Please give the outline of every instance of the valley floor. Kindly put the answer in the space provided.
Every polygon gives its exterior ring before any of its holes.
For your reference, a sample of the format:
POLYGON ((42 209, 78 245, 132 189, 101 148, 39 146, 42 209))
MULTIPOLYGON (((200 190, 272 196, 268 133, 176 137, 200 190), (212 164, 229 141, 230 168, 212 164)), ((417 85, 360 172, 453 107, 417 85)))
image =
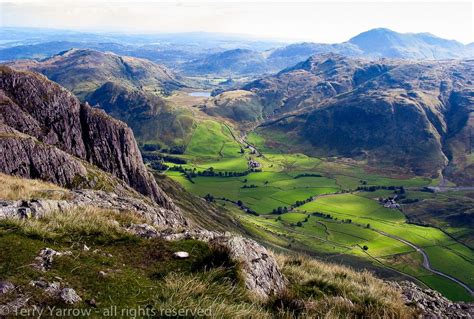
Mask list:
POLYGON ((455 198, 468 208, 472 201, 472 195, 468 191, 434 192, 428 187, 437 185, 438 181, 421 177, 395 176, 388 177, 377 173, 368 173, 363 164, 335 159, 320 159, 296 153, 281 153, 267 146, 263 137, 253 133, 245 140, 236 138, 237 134, 228 126, 214 121, 208 121, 197 126, 184 154, 176 156, 187 162, 183 164, 166 163, 172 168, 165 173, 181 184, 189 191, 226 208, 240 220, 248 232, 266 242, 286 250, 305 251, 329 260, 344 260, 355 267, 390 270, 391 275, 411 278, 441 292, 452 300, 473 301, 472 288, 474 284, 474 253, 472 247, 472 228, 461 222, 451 222, 442 216, 427 220, 418 218, 423 213, 427 204, 449 211, 444 205, 455 198), (393 204, 389 199, 397 196, 393 204))

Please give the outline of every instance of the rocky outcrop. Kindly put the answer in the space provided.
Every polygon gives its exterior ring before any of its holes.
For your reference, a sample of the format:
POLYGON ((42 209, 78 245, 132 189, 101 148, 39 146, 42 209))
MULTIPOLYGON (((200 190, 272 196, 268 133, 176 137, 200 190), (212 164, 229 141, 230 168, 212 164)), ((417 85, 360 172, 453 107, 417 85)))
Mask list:
POLYGON ((68 287, 64 287, 62 283, 56 281, 51 283, 43 279, 38 280, 30 281, 30 286, 40 289, 44 292, 51 297, 61 301, 66 304, 75 304, 83 300, 79 295, 78 295, 74 289, 68 287))
MULTIPOLYGON (((68 187, 75 187, 79 180, 87 180, 87 169, 83 162, 63 151, 53 146, 42 143, 35 138, 19 132, 10 127, 0 123, 0 171, 12 175, 31 178, 38 178, 60 185, 68 187)), ((91 187, 91 184, 87 183, 83 187, 91 187)))
POLYGON ((108 116, 103 112, 92 108, 86 104, 82 104, 69 92, 39 74, 15 71, 3 65, 0 69, 0 123, 3 127, 0 139, 4 148, 8 148, 8 152, 2 152, 0 171, 24 177, 41 178, 69 187, 74 186, 72 182, 77 174, 84 175, 84 170, 76 164, 71 163, 59 150, 85 161, 117 177, 139 192, 152 198, 164 208, 178 212, 179 210, 159 187, 144 165, 132 132, 125 124, 108 116), (11 139, 5 126, 36 138, 39 142, 52 147, 46 150, 43 146, 41 150, 30 142, 21 144, 11 139), (52 159, 43 158, 49 153, 53 155, 52 159), (58 174, 54 168, 59 168, 58 174))
POLYGON ((390 284, 402 291, 403 297, 407 305, 416 307, 421 313, 421 317, 424 319, 439 318, 450 318, 454 319, 467 318, 474 318, 474 303, 453 302, 442 296, 439 292, 429 289, 423 289, 411 282, 404 281, 399 283, 392 283, 390 284))
POLYGON ((147 222, 161 228, 166 228, 170 227, 175 228, 184 227, 189 224, 181 214, 170 214, 169 210, 163 208, 150 201, 148 203, 141 198, 137 198, 124 195, 120 196, 114 193, 108 193, 103 191, 81 190, 68 191, 69 200, 44 200, 40 199, 34 200, 28 200, 10 201, 0 200, 0 218, 41 218, 53 212, 61 212, 77 208, 89 207, 93 207, 114 210, 122 212, 133 212, 145 218, 147 222))
POLYGON ((280 270, 275 260, 265 247, 250 239, 228 233, 220 233, 203 230, 195 230, 178 233, 171 231, 159 231, 147 224, 141 224, 139 225, 132 225, 127 229, 134 234, 146 238, 162 238, 166 240, 179 240, 192 239, 207 242, 212 246, 218 249, 222 249, 228 253, 230 258, 239 263, 241 272, 246 286, 252 293, 261 298, 265 299, 272 295, 276 295, 284 291, 288 282, 280 270))
POLYGON ((42 272, 46 272, 47 271, 52 267, 53 261, 55 257, 59 257, 65 255, 72 255, 71 251, 61 252, 59 252, 50 248, 45 248, 40 251, 33 264, 33 268, 42 272))
POLYGON ((229 256, 240 264, 245 283, 247 288, 258 296, 266 298, 271 295, 275 295, 283 291, 288 282, 281 272, 274 258, 263 246, 252 240, 239 236, 220 236, 211 240, 210 244, 219 247, 223 247, 228 250, 229 256))

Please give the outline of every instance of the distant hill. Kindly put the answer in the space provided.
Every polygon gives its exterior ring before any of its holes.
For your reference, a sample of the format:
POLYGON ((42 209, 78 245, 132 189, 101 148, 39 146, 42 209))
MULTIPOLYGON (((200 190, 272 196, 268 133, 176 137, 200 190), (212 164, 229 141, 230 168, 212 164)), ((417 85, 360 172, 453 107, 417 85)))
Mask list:
POLYGON ((467 135, 473 122, 468 120, 474 110, 474 61, 421 62, 396 60, 371 61, 332 54, 314 56, 309 59, 279 73, 247 84, 240 91, 224 92, 208 102, 207 112, 229 117, 236 121, 250 121, 262 118, 260 130, 267 131, 270 139, 274 130, 283 132, 291 142, 289 147, 317 155, 365 158, 377 165, 404 167, 418 174, 434 174, 455 157, 459 164, 451 171, 472 166, 465 158, 469 148, 467 135), (254 114, 251 118, 240 114, 254 114), (261 114, 255 114, 255 110, 261 110, 261 114), (311 147, 302 145, 309 142, 311 147), (239 113, 231 111, 239 108, 239 113))
POLYGON ((247 49, 235 49, 213 54, 206 57, 183 64, 180 68, 184 73, 189 75, 216 74, 226 76, 240 74, 253 74, 266 72, 268 69, 266 60, 263 53, 247 49))
POLYGON ((124 121, 131 126, 139 142, 149 142, 167 144, 173 144, 182 140, 190 131, 194 122, 192 116, 186 112, 170 105, 163 98, 175 90, 186 86, 182 78, 162 65, 155 64, 147 60, 107 53, 86 49, 73 49, 61 53, 43 61, 23 60, 8 64, 15 69, 35 71, 44 74, 50 79, 66 87, 82 100, 103 109, 117 118, 124 121))
POLYGON ((9 65, 17 69, 28 70, 39 72, 45 75, 50 79, 59 83, 69 89, 81 99, 105 83, 111 81, 120 83, 131 87, 148 89, 159 94, 168 94, 175 89, 183 87, 180 77, 162 65, 155 64, 147 60, 124 56, 120 56, 112 53, 106 53, 88 49, 72 49, 60 53, 50 58, 40 61, 28 60, 23 60, 12 62, 9 65))
POLYGON ((162 98, 146 91, 132 88, 113 82, 107 82, 86 97, 86 99, 91 105, 99 107, 104 110, 110 115, 127 123, 132 129, 134 133, 140 141, 159 143, 162 145, 167 145, 182 144, 184 140, 187 140, 193 129, 194 121, 192 114, 188 111, 182 108, 172 107, 162 98))
POLYGON ((384 28, 379 28, 364 32, 350 39, 348 43, 355 45, 362 51, 362 55, 374 58, 380 57, 412 59, 450 59, 472 57, 474 53, 468 49, 468 47, 454 40, 447 40, 428 33, 400 33, 384 28))

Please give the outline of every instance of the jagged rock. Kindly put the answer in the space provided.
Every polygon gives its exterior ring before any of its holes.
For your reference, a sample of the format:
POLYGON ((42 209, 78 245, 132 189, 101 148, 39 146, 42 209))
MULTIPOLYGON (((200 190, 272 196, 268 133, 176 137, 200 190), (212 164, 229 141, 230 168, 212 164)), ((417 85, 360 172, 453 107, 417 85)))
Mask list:
POLYGON ((146 224, 132 224, 127 229, 129 232, 137 236, 145 238, 153 238, 158 237, 158 232, 153 226, 146 224))
POLYGON ((32 178, 40 178, 64 186, 70 186, 77 182, 77 178, 88 174, 78 161, 64 155, 66 153, 86 161, 117 177, 139 192, 150 197, 165 209, 176 214, 182 213, 159 187, 144 165, 137 145, 132 132, 125 124, 86 104, 81 104, 74 95, 55 83, 36 73, 15 71, 3 65, 0 69, 0 124, 30 136, 35 139, 18 141, 18 136, 12 137, 10 133, 0 133, 0 171, 8 174, 32 178))
POLYGON ((7 281, 0 281, 0 295, 7 293, 13 290, 16 287, 13 284, 7 281))
POLYGON ((449 300, 436 291, 429 289, 423 289, 412 282, 405 281, 397 283, 392 282, 391 285, 402 291, 403 297, 407 305, 414 305, 421 313, 422 319, 443 318, 457 319, 462 318, 474 318, 474 304, 461 302, 453 302, 449 300))
POLYGON ((56 251, 50 248, 45 248, 43 249, 42 249, 37 257, 35 257, 35 262, 33 265, 34 268, 40 271, 45 272, 51 268, 52 266, 53 260, 55 256, 71 255, 73 253, 69 251, 61 252, 56 251))
POLYGON ((63 288, 60 293, 60 295, 59 295, 62 301, 68 304, 74 304, 79 302, 82 300, 80 296, 78 295, 74 289, 70 288, 63 288))
POLYGON ((174 258, 181 259, 185 259, 189 257, 189 253, 188 252, 180 251, 179 252, 175 252, 173 255, 174 258))
POLYGON ((68 193, 70 199, 66 200, 42 200, 0 201, 0 218, 22 218, 35 217, 37 218, 45 216, 50 213, 56 211, 60 212, 79 207, 95 207, 120 211, 128 211, 137 213, 142 216, 150 223, 162 227, 183 227, 189 224, 181 214, 170 214, 170 211, 159 206, 151 201, 147 202, 142 198, 136 198, 128 196, 118 196, 113 193, 108 193, 103 191, 83 190, 75 190, 68 193))

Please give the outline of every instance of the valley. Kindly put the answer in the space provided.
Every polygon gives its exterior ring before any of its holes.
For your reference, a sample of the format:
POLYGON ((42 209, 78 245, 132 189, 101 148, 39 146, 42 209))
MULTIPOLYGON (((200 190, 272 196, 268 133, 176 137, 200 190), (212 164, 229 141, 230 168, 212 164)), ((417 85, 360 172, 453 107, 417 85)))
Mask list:
MULTIPOLYGON (((197 125, 183 155, 172 155, 185 160, 186 164, 165 163, 169 168, 165 174, 183 185, 186 190, 228 210, 242 222, 247 232, 266 242, 286 250, 297 250, 307 252, 325 260, 338 260, 342 253, 356 258, 345 262, 356 267, 369 263, 374 268, 385 268, 391 271, 391 276, 409 277, 439 291, 453 300, 473 300, 472 291, 474 272, 474 254, 472 250, 472 232, 467 225, 456 227, 446 224, 437 228, 410 222, 404 211, 424 200, 443 201, 447 193, 432 192, 429 187, 437 185, 437 179, 371 172, 366 163, 337 158, 317 158, 298 153, 284 153, 274 148, 259 133, 251 132, 244 141, 230 125, 208 120, 197 125), (398 195, 399 208, 386 208, 378 199, 393 197, 398 195), (258 171, 249 171, 249 160, 259 162, 258 171)), ((453 192, 460 196, 464 196, 453 187, 453 192)))

